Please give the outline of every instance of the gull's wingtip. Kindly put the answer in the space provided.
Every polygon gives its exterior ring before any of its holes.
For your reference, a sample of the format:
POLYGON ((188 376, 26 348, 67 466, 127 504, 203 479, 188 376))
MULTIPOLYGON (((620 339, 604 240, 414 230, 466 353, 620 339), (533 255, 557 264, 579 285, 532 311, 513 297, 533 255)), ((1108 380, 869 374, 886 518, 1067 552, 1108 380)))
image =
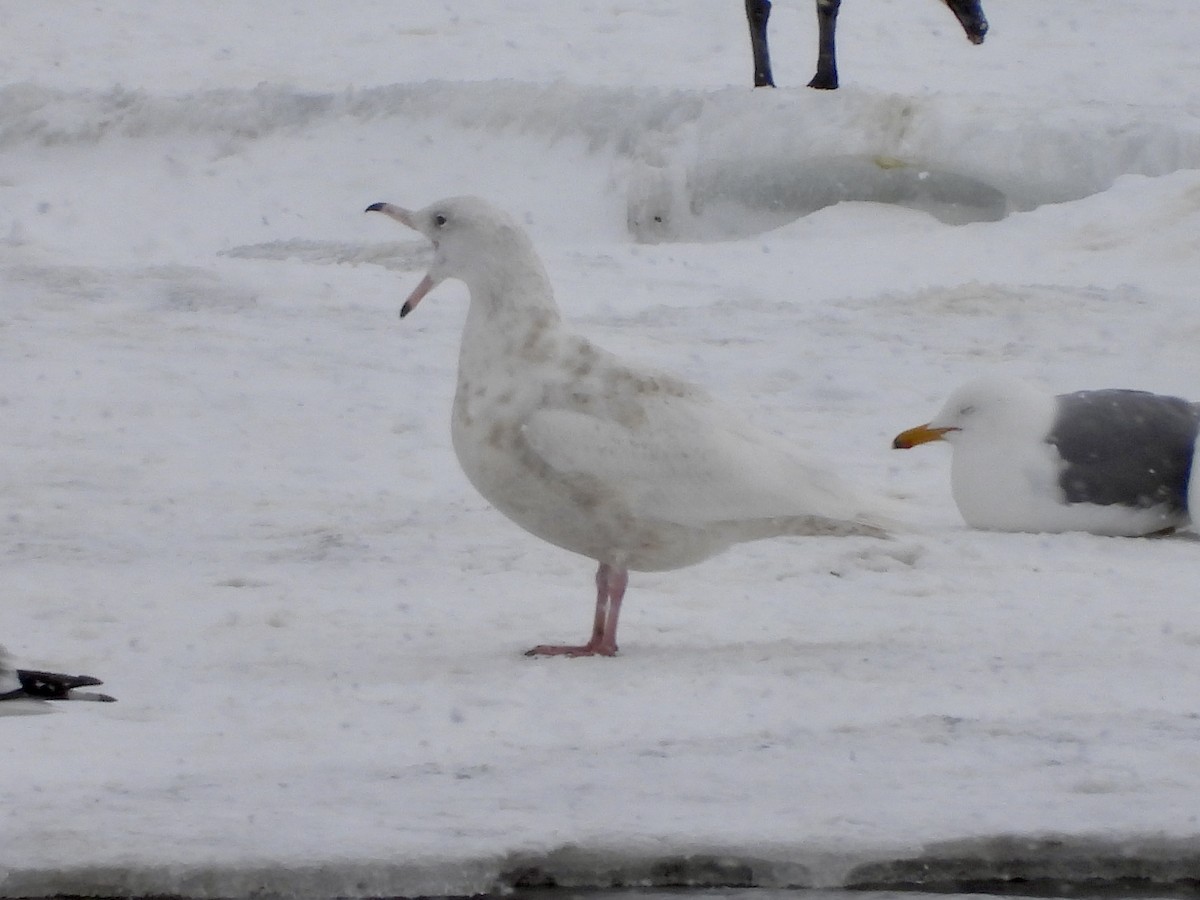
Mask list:
POLYGON ((102 684, 101 680, 91 676, 68 674, 44 671, 18 669, 15 673, 20 685, 20 690, 13 692, 14 699, 19 696, 43 700, 87 700, 103 702, 115 702, 115 698, 103 693, 91 692, 75 692, 79 687, 90 687, 102 684))

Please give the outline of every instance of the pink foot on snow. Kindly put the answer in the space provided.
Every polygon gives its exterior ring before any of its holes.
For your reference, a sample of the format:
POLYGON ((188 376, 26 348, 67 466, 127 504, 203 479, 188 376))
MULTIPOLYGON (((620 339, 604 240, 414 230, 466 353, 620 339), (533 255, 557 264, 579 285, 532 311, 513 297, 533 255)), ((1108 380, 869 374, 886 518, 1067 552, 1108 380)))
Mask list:
POLYGON ((525 656, 565 656, 570 657, 593 656, 615 656, 617 652, 616 632, 620 608, 628 581, 627 569, 613 567, 606 563, 600 563, 596 576, 597 596, 593 631, 589 643, 582 645, 539 645, 526 652, 525 656))
POLYGON ((525 656, 565 656, 570 657, 597 656, 615 656, 617 652, 617 647, 598 644, 594 646, 590 643, 586 645, 539 645, 527 651, 525 656))

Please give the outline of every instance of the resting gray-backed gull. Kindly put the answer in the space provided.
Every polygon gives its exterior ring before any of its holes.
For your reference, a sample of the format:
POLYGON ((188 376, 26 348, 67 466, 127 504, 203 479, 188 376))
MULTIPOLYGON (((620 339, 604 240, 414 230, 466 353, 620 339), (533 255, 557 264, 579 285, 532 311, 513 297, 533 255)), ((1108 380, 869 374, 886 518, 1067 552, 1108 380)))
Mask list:
POLYGON ((591 638, 582 645, 540 645, 528 655, 615 655, 617 623, 629 571, 669 570, 697 563, 737 543, 785 535, 881 535, 872 504, 823 467, 805 459, 789 442, 750 425, 695 386, 667 375, 629 365, 568 330, 562 321, 545 270, 527 234, 507 215, 479 198, 458 197, 413 212, 385 202, 369 206, 430 238, 435 248, 433 265, 400 309, 403 318, 444 278, 458 278, 469 287, 470 304, 462 338, 452 421, 452 441, 464 473, 485 499, 524 529, 549 542, 597 561, 595 618, 591 638))
POLYGON ((931 422, 906 430, 895 438, 893 446, 902 449, 941 439, 952 445, 951 481, 953 498, 966 523, 980 529, 1038 532, 1081 531, 1114 536, 1138 536, 1167 531, 1187 524, 1189 477, 1200 417, 1198 405, 1177 397, 1126 389, 1088 390, 1054 396, 1014 377, 989 375, 957 388, 931 422))

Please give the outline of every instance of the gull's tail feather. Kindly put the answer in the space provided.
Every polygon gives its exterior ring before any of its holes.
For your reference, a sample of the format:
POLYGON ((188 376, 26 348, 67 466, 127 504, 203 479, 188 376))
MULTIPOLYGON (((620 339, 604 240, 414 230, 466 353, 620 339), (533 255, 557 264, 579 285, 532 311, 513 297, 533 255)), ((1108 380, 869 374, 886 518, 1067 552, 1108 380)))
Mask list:
POLYGON ((873 521, 829 518, 820 516, 780 516, 751 520, 741 520, 712 523, 711 528, 729 533, 732 543, 738 543, 787 536, 861 536, 879 538, 889 538, 889 530, 884 524, 873 521))

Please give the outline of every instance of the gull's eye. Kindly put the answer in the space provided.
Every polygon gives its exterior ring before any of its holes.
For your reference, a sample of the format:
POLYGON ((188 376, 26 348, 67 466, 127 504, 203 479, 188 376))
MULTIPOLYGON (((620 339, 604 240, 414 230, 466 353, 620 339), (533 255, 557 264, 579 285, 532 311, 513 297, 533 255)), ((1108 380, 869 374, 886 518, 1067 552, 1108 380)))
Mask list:
POLYGON ((447 217, 443 214, 434 214, 433 221, 434 225, 439 228, 445 226, 447 222, 447 217))
POLYGON ((974 413, 976 409, 974 405, 967 405, 959 410, 959 416, 968 416, 974 413))

